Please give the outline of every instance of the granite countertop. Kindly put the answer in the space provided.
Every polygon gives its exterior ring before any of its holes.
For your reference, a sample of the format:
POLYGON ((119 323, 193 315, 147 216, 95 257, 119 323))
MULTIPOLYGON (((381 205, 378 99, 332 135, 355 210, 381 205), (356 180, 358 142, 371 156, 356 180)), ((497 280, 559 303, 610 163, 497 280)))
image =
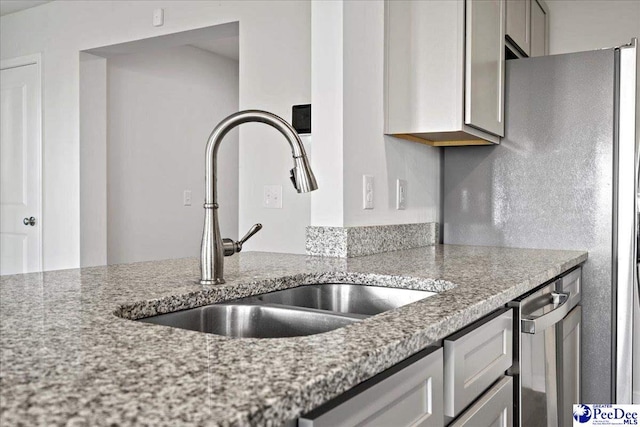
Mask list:
POLYGON ((225 259, 227 285, 198 286, 199 267, 197 259, 183 259, 10 276, 0 278, 0 425, 9 425, 223 425, 277 425, 303 414, 490 312, 540 284, 586 260, 586 252, 441 245, 345 259, 253 252, 225 259), (439 291, 439 294, 331 332, 303 337, 272 339, 241 339, 224 337, 128 320, 140 317, 308 283, 340 281, 439 291))

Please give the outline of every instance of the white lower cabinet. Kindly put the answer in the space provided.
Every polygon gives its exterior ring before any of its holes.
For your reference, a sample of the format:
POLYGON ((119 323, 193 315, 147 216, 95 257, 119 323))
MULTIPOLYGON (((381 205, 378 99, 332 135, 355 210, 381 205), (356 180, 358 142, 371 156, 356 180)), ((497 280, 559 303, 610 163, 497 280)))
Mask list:
MULTIPOLYGON (((430 427, 434 426, 508 427, 513 425, 513 379, 504 375, 513 362, 513 310, 505 308, 497 311, 445 338, 443 348, 428 348, 301 417, 297 421, 298 427, 352 427, 356 426, 379 427, 430 427)), ((286 426, 295 425, 295 421, 286 426)))
POLYGON ((439 348, 431 351, 422 352, 382 374, 354 388, 342 397, 328 403, 298 419, 298 427, 351 427, 356 426, 379 427, 400 426, 425 427, 444 426, 443 401, 443 349, 439 348))
POLYGON ((485 393, 468 409, 457 419, 449 427, 509 427, 513 426, 513 381, 511 377, 503 377, 485 393))
POLYGON ((504 375, 506 370, 511 367, 513 358, 513 310, 509 309, 494 313, 450 336, 444 340, 444 408, 445 416, 451 418, 458 416, 463 410, 483 393, 498 379, 504 375))

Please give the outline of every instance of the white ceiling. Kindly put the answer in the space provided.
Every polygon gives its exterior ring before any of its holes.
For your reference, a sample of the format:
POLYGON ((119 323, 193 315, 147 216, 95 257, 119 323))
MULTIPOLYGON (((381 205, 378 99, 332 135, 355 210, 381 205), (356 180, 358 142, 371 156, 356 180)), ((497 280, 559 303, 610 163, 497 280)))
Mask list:
POLYGON ((193 46, 239 62, 239 36, 231 36, 229 37, 224 37, 216 39, 211 39, 201 40, 191 43, 191 46, 193 46))
POLYGON ((41 5, 49 2, 53 0, 42 0, 38 1, 28 0, 0 0, 0 17, 5 15, 41 5))

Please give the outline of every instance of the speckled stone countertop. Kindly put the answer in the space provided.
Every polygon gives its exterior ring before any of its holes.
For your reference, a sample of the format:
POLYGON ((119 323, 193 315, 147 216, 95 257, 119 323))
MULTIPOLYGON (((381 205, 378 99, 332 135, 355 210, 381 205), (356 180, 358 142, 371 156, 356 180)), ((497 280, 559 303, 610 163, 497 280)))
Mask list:
POLYGON ((227 285, 206 288, 195 283, 199 272, 197 260, 188 259, 121 265, 2 277, 0 283, 0 425, 13 425, 277 425, 303 414, 490 312, 549 279, 586 260, 586 252, 494 248, 443 245, 344 259, 265 253, 246 253, 225 259, 227 285), (128 320, 122 317, 134 318, 308 283, 342 281, 440 291, 440 294, 330 332, 304 337, 273 339, 235 339, 128 320))

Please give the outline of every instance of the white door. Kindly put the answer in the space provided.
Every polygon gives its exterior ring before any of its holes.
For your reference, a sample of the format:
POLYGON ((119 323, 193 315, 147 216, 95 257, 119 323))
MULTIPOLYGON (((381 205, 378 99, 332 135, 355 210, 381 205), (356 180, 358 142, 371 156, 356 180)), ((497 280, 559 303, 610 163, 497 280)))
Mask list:
POLYGON ((40 158, 41 154, 40 139, 40 97, 39 64, 32 64, 1 69, 0 82, 1 90, 0 105, 0 275, 24 273, 42 270, 41 253, 41 229, 40 158))

